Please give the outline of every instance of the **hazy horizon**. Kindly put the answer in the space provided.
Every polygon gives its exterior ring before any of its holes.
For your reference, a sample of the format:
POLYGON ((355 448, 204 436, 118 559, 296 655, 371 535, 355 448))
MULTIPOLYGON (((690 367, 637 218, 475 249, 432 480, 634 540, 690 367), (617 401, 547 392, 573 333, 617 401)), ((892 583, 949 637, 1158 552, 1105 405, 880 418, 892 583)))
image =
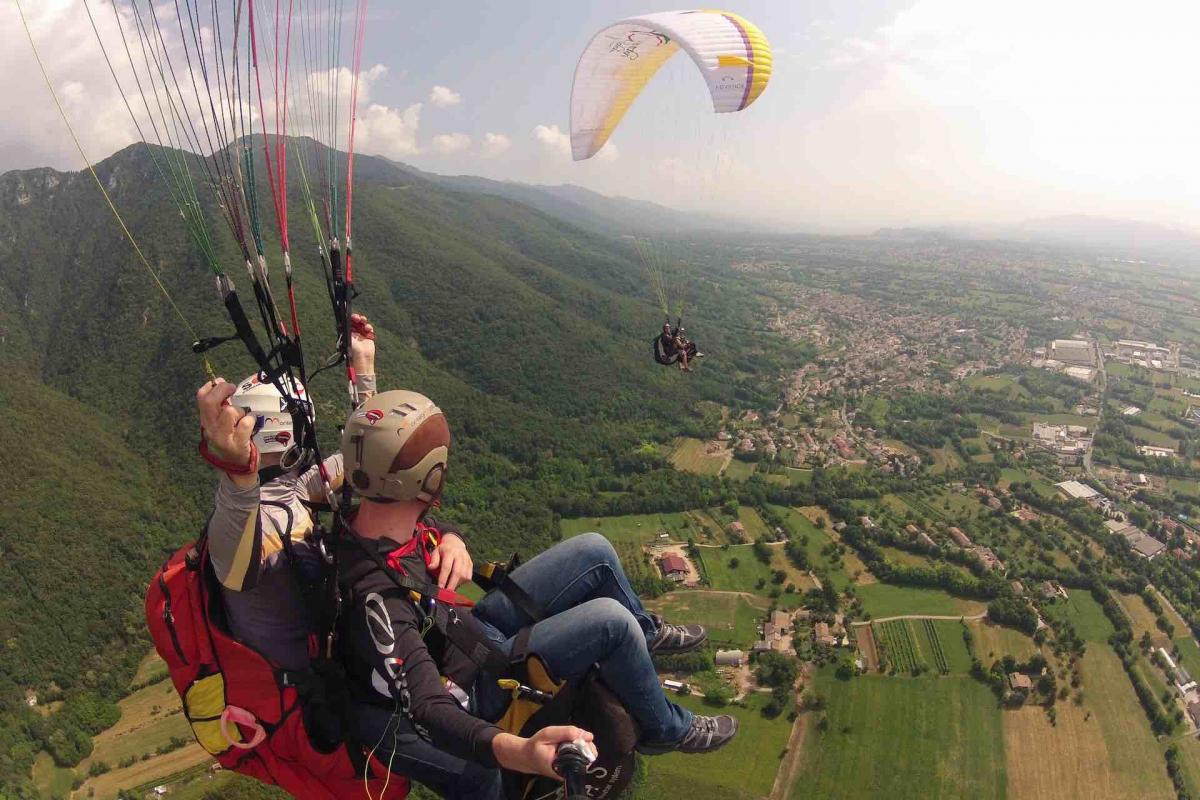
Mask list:
MULTIPOLYGON (((612 148, 588 162, 572 163, 566 143, 568 100, 575 61, 592 34, 606 23, 657 8, 623 0, 594 9, 526 0, 492 6, 441 8, 375 3, 367 37, 358 149, 441 174, 465 174, 537 184, 575 184, 595 191, 740 218, 796 231, 859 232, 884 227, 1002 224, 1058 215, 1085 215, 1145 221, 1173 228, 1200 229, 1200 194, 1188 179, 1198 167, 1193 141, 1198 105, 1189 35, 1200 22, 1200 9, 1156 1, 1129 8, 1115 4, 1015 2, 998 9, 942 0, 876 0, 849 8, 829 0, 797 6, 749 0, 729 8, 754 21, 772 41, 776 71, 759 102, 737 115, 713 115, 698 76, 681 55, 646 90, 612 139, 612 148)), ((90 157, 99 161, 138 138, 80 5, 63 0, 26 3, 38 50, 90 157)), ((0 66, 9 77, 10 107, 22 109, 0 123, 0 171, 40 166, 77 170, 82 164, 40 78, 13 5, 0 9, 0 66)), ((110 9, 101 9, 101 34, 117 42, 110 9)))

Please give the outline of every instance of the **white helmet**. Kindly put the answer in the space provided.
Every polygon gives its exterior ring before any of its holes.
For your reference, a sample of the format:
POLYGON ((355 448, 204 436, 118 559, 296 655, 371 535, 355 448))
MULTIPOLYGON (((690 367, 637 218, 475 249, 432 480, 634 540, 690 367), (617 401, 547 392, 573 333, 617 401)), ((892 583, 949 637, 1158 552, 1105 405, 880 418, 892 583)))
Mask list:
MULTIPOLYGON (((263 373, 257 373, 243 380, 230 399, 230 404, 256 416, 257 420, 253 441, 259 452, 264 454, 283 452, 297 445, 291 414, 287 410, 287 400, 272 382, 264 380, 263 373)), ((305 389, 299 380, 284 376, 279 379, 285 386, 293 389, 294 397, 306 404, 308 400, 305 389)))

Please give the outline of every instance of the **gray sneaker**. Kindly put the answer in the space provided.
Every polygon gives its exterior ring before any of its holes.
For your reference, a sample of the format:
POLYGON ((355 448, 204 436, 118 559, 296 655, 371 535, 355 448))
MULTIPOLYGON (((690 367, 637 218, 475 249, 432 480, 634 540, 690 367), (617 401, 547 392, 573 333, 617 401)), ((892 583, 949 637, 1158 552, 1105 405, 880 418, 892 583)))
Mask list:
POLYGON ((738 719, 730 715, 710 716, 697 715, 681 740, 672 744, 637 744, 637 751, 645 755, 656 755, 670 752, 691 753, 704 753, 716 750, 730 742, 738 732, 739 724, 738 719))
POLYGON ((650 653, 664 655, 683 653, 693 650, 703 645, 707 640, 707 633, 703 626, 694 624, 690 625, 679 625, 667 623, 662 617, 656 614, 648 614, 656 626, 656 632, 648 641, 648 646, 650 653))

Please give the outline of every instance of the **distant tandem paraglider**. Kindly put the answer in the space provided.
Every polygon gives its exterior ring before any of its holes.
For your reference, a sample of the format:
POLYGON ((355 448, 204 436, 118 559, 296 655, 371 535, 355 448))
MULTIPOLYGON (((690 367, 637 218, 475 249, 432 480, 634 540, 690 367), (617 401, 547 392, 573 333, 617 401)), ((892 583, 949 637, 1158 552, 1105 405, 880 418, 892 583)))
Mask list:
POLYGON ((655 360, 660 364, 666 366, 678 364, 680 371, 692 371, 691 363, 695 358, 703 357, 703 353, 699 352, 696 344, 687 339, 680 320, 672 327, 669 318, 663 324, 661 334, 653 340, 652 345, 655 360))
MULTIPOLYGON (((735 14, 714 9, 654 13, 625 19, 601 29, 585 48, 575 71, 571 99, 570 139, 574 160, 585 161, 600 152, 647 84, 678 51, 686 52, 705 81, 716 113, 740 112, 750 106, 764 91, 772 73, 772 53, 767 39, 754 24, 735 14)), ((681 299, 686 283, 677 259, 661 252, 662 247, 644 237, 632 237, 667 321, 653 345, 655 360, 662 365, 679 364, 681 370, 690 371, 692 359, 699 356, 695 345, 683 337, 681 299), (669 321, 673 315, 679 320, 673 328, 669 321)), ((685 171, 698 165, 682 164, 685 171)), ((720 191, 720 186, 709 186, 712 192, 720 191)))

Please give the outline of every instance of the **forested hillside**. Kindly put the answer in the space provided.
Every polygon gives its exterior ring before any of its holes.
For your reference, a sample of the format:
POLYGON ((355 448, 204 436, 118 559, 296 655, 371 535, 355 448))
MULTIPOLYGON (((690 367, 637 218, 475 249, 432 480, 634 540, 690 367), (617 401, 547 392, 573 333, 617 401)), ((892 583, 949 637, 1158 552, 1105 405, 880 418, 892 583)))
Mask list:
MULTIPOLYGON (((691 327, 712 357, 688 377, 652 364, 648 347, 660 319, 628 244, 493 194, 450 190, 385 161, 366 158, 358 163, 355 242, 357 305, 378 327, 380 385, 413 387, 432 396, 448 413, 456 441, 446 511, 467 525, 481 553, 534 552, 558 538, 558 514, 609 513, 688 506, 712 489, 712 479, 672 472, 651 443, 700 426, 704 399, 726 403, 767 396, 771 371, 757 368, 783 358, 786 346, 769 338, 746 336, 728 322, 749 320, 753 304, 720 268, 703 264, 694 294, 691 327)), ((140 609, 142 588, 157 564, 201 526, 214 479, 195 454, 197 431, 192 398, 204 372, 189 348, 191 337, 135 258, 87 174, 36 170, 0 175, 0 464, 0 579, 6 587, 0 609, 0 794, 25 794, 32 755, 40 748, 69 765, 90 747, 86 735, 111 722, 112 706, 145 648, 140 609), (26 693, 37 693, 41 712, 26 706, 26 693), (67 704, 45 716, 49 700, 67 704)), ((172 296, 199 336, 226 334, 229 328, 216 292, 144 148, 138 144, 96 167, 172 296)), ((292 236, 306 346, 314 363, 332 349, 332 323, 309 229, 294 221, 292 236)), ((333 442, 345 392, 331 371, 313 387, 325 442, 333 442)), ((218 372, 235 380, 251 370, 235 342, 212 353, 218 372)), ((233 280, 245 276, 232 241, 219 242, 233 280)))

